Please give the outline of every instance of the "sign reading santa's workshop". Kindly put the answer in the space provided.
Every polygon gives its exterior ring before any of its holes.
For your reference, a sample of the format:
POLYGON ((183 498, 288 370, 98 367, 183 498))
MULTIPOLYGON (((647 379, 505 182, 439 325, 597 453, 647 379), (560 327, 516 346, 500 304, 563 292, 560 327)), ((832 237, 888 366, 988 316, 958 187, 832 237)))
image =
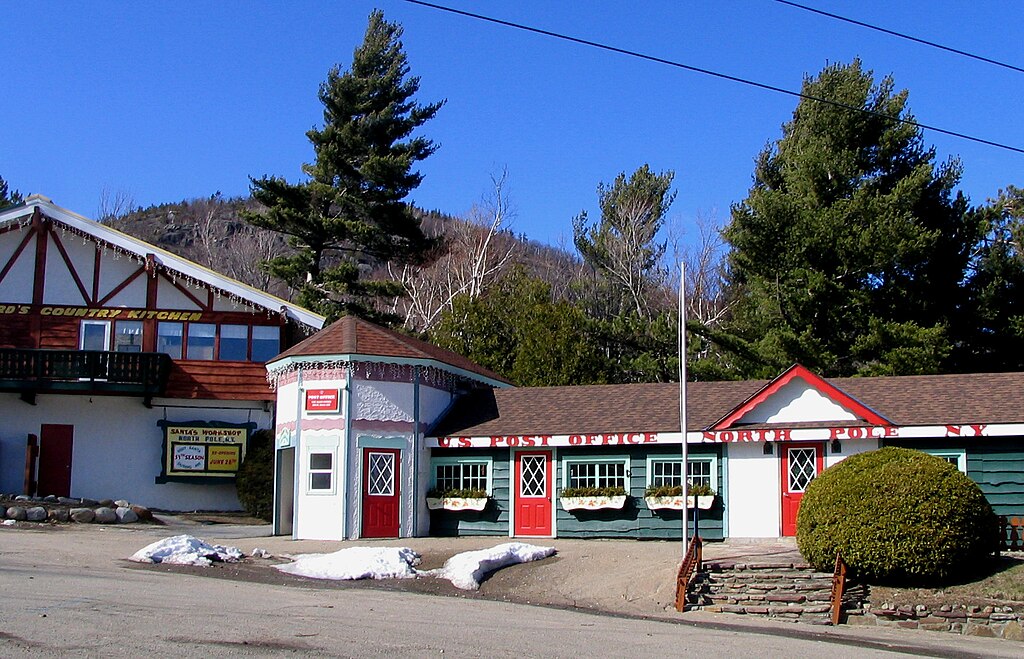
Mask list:
POLYGON ((176 482, 203 483, 223 482, 236 476, 244 456, 250 435, 257 428, 255 423, 236 424, 198 421, 184 422, 162 421, 158 422, 164 433, 163 452, 163 467, 161 475, 157 479, 157 483, 176 482))

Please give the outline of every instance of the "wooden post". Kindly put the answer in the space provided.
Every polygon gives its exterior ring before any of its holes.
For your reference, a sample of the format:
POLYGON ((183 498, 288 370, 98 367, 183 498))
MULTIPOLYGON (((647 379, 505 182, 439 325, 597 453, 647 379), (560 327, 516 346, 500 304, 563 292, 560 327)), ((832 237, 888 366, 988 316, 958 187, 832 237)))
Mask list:
POLYGON ((842 599, 845 586, 847 567, 841 557, 841 553, 837 551, 835 566, 832 581, 831 606, 831 621, 834 626, 840 624, 840 619, 842 607, 842 599))
POLYGON ((25 459, 25 465, 23 495, 34 496, 37 488, 36 473, 36 461, 39 454, 38 437, 33 434, 28 434, 27 441, 25 459))

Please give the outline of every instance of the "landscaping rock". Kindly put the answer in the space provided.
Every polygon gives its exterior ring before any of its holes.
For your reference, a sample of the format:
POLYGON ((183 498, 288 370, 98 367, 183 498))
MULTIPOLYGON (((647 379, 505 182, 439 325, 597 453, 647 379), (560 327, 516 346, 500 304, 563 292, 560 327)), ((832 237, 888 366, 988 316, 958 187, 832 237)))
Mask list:
POLYGON ((95 512, 90 508, 74 508, 70 510, 70 517, 72 521, 80 523, 90 523, 94 521, 95 517, 95 512))
POLYGON ((64 505, 79 505, 81 502, 81 500, 67 497, 58 497, 57 502, 64 505))
POLYGON ((107 506, 101 506, 95 510, 95 523, 104 524, 116 523, 118 518, 115 510, 107 506))
POLYGON ((26 502, 31 501, 31 497, 27 495, 18 495, 14 497, 14 500, 20 502, 26 502))
POLYGON ((103 500, 98 501, 98 505, 101 507, 114 507, 114 501, 111 499, 101 499, 103 500))
POLYGON ((96 506, 100 504, 95 500, 85 498, 80 498, 80 502, 82 506, 96 506))
POLYGON ((48 515, 46 507, 37 506, 26 509, 26 521, 41 522, 46 520, 48 515))
POLYGON ((53 508, 48 512, 49 519, 58 522, 65 523, 69 521, 70 517, 68 509, 64 508, 53 508))
POLYGON ((27 518, 26 510, 24 507, 16 506, 7 509, 6 514, 7 519, 18 521, 25 521, 27 518))
POLYGON ((118 523, 136 523, 139 519, 138 515, 134 512, 129 507, 119 506, 115 512, 118 523))
POLYGON ((131 505, 130 507, 133 512, 137 515, 139 520, 149 521, 153 521, 153 515, 151 511, 144 506, 138 505, 131 505))
POLYGON ((59 499, 56 495, 49 495, 44 497, 43 496, 43 501, 49 503, 57 503, 59 499))
POLYGON ((126 500, 120 499, 113 502, 114 506, 119 508, 123 507, 125 508, 130 507, 131 503, 126 500))

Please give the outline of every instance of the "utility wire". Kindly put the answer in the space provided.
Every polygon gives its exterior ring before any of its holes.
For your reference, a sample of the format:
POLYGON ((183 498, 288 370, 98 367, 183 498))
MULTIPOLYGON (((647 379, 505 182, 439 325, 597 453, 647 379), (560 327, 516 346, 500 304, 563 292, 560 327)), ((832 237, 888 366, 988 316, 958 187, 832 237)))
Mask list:
POLYGON ((859 112, 966 140, 1018 153, 1024 154, 1024 148, 1017 147, 922 123, 901 117, 888 115, 828 99, 786 89, 666 59, 542 29, 494 18, 420 0, 403 0, 404 2, 512 28, 641 59, 754 87, 853 111, 859 112))
POLYGON ((1024 68, 954 48, 899 32, 835 14, 787 0, 775 0, 775 2, 866 28, 956 54, 1019 72, 1024 73, 1024 68))

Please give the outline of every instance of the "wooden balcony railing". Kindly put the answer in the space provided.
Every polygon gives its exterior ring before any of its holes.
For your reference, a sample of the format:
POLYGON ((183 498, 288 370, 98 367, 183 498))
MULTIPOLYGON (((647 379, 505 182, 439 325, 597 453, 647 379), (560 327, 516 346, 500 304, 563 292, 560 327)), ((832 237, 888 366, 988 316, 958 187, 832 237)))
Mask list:
POLYGON ((38 393, 78 391, 96 393, 114 393, 150 397, 162 395, 165 390, 171 366, 171 358, 165 353, 140 353, 104 351, 9 349, 0 347, 0 391, 17 392, 27 399, 38 393))

